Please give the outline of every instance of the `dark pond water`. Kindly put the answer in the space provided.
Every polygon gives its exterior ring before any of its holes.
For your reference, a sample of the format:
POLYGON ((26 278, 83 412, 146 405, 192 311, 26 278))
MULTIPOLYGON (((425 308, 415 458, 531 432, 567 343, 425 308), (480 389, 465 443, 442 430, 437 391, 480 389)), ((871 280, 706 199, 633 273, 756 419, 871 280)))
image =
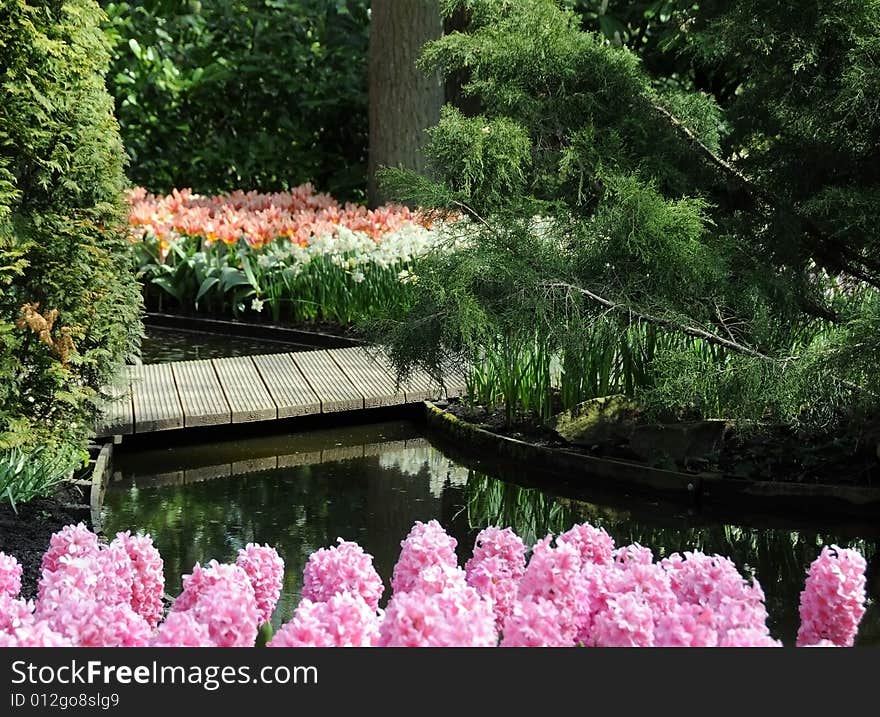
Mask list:
POLYGON ((765 590, 773 635, 792 645, 798 624, 797 607, 807 567, 825 543, 859 548, 870 560, 869 607, 861 628, 858 645, 880 645, 880 622, 877 533, 851 526, 819 526, 797 521, 765 519, 761 525, 707 518, 682 508, 656 503, 634 503, 626 509, 596 502, 569 499, 499 479, 483 464, 478 472, 452 460, 408 423, 398 422, 297 434, 117 454, 103 512, 107 535, 126 529, 150 531, 165 560, 167 592, 175 596, 181 590, 181 577, 198 561, 233 561, 239 548, 252 541, 274 545, 286 562, 285 589, 273 622, 277 625, 287 620, 298 601, 304 562, 314 550, 334 544, 337 537, 358 541, 372 556, 387 586, 401 543, 415 520, 437 519, 459 542, 459 559, 466 560, 476 534, 485 525, 511 526, 528 541, 584 521, 604 527, 619 545, 638 542, 651 548, 657 557, 692 548, 725 555, 756 575, 765 590))
POLYGON ((229 336, 216 333, 201 332, 154 327, 147 327, 146 335, 141 344, 142 360, 146 364, 191 360, 219 358, 294 351, 313 350, 315 346, 237 336, 229 336))

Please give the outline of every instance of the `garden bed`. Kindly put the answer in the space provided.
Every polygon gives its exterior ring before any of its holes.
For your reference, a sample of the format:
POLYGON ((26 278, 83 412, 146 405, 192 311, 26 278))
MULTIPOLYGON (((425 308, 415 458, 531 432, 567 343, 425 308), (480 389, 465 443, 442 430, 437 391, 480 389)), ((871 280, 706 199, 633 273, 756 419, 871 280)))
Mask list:
POLYGON ((507 425, 499 415, 471 409, 456 402, 438 404, 426 403, 426 419, 429 426, 456 443, 459 451, 484 455, 488 453, 519 466, 529 466, 529 471, 564 476, 572 484, 602 492, 611 491, 659 496, 703 508, 747 506, 751 510, 807 512, 817 515, 880 516, 880 486, 868 483, 860 485, 813 482, 766 480, 744 478, 722 471, 666 469, 630 460, 595 455, 567 444, 549 430, 524 420, 507 425))
POLYGON ((112 444, 98 445, 94 444, 89 447, 90 460, 87 465, 57 485, 48 496, 36 498, 24 504, 16 505, 17 513, 8 502, 0 502, 0 552, 15 556, 22 565, 22 597, 26 599, 36 598, 37 584, 41 574, 41 559, 47 548, 52 534, 71 524, 83 523, 93 530, 100 533, 100 508, 103 497, 112 448, 112 444))

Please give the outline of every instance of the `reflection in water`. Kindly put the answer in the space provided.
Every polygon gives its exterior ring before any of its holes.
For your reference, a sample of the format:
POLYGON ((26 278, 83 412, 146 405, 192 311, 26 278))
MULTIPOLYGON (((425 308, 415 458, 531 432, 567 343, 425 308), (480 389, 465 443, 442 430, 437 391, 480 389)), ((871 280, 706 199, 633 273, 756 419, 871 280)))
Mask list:
POLYGON ((429 444, 419 447, 408 447, 403 450, 389 450, 379 455, 379 464, 382 469, 397 471, 407 476, 416 478, 425 471, 428 477, 428 490, 435 499, 441 499, 447 488, 462 488, 467 485, 470 474, 468 469, 455 463, 429 444))
POLYGON ((306 345, 213 333, 170 329, 157 327, 147 327, 145 335, 141 343, 141 357, 144 363, 166 363, 178 361, 219 358, 309 350, 316 348, 306 345))
POLYGON ((678 508, 654 505, 646 512, 613 509, 515 485, 470 470, 449 459, 404 422, 370 426, 152 451, 118 456, 103 510, 106 533, 137 528, 151 533, 164 559, 167 593, 179 594, 181 575, 189 572, 195 562, 231 561, 248 541, 274 545, 286 562, 284 594, 274 619, 276 626, 288 619, 298 601, 304 563, 313 551, 334 543, 337 537, 358 541, 372 556, 387 585, 403 539, 415 521, 436 518, 459 542, 459 559, 466 560, 477 531, 489 524, 512 527, 530 543, 550 532, 558 533, 583 520, 606 529, 619 545, 636 542, 651 548, 657 557, 691 549, 730 556, 742 570, 755 573, 766 593, 773 634, 791 645, 798 626, 797 606, 807 567, 825 543, 858 548, 869 560, 869 589, 873 597, 860 631, 859 644, 880 644, 880 618, 877 601, 879 569, 876 542, 819 531, 804 524, 798 530, 748 527, 711 521, 678 508))

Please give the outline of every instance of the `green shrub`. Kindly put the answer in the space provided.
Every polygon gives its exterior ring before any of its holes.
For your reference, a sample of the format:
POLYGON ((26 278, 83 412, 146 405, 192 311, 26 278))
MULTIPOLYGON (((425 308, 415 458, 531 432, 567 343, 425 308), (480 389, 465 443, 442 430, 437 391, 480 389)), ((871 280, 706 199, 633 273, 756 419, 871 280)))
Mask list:
POLYGON ((236 189, 284 190, 309 181, 343 199, 363 196, 366 174, 368 1, 360 0, 221 0, 208 2, 103 3, 111 19, 107 32, 113 44, 113 63, 108 78, 127 151, 131 158, 129 177, 151 191, 166 193, 176 187, 188 187, 204 195, 236 189))
POLYGON ((124 154, 103 74, 110 57, 100 25, 104 17, 94 0, 11 0, 0 5, 0 84, 4 98, 0 110, 0 450, 20 447, 26 452, 46 442, 58 442, 60 456, 84 444, 101 398, 100 389, 114 376, 122 359, 136 349, 140 334, 138 287, 130 269, 130 247, 124 235, 124 154))

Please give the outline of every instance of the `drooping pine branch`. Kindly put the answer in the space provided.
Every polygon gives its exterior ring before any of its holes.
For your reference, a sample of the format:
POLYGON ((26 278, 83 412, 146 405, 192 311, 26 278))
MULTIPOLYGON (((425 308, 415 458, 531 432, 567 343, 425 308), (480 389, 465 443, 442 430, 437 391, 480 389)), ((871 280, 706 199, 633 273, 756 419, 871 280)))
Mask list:
POLYGON ((784 359, 779 359, 763 353, 731 338, 726 338, 715 333, 692 325, 657 316, 635 309, 628 305, 605 298, 585 288, 561 281, 547 281, 539 283, 539 288, 549 291, 558 290, 579 294, 602 306, 614 312, 621 313, 652 324, 697 338, 703 339, 711 343, 760 360, 776 363, 784 363, 798 357, 788 357, 784 359))
MULTIPOLYGON (((846 274, 875 288, 880 290, 880 276, 870 272, 880 272, 880 262, 873 261, 852 250, 826 234, 814 221, 799 214, 791 206, 784 207, 788 213, 800 223, 804 231, 814 243, 814 258, 824 265, 846 274)), ((651 108, 668 122, 678 134, 682 135, 692 147, 698 151, 707 162, 719 169, 741 189, 756 202, 760 202, 770 208, 778 208, 784 203, 780 198, 757 184, 734 166, 711 150, 692 130, 685 125, 663 106, 655 102, 650 104, 651 108)))
MULTIPOLYGON (((795 355, 780 358, 768 355, 731 338, 726 338, 716 333, 693 325, 641 311, 621 302, 616 302, 601 296, 585 288, 562 281, 552 280, 538 283, 538 287, 548 292, 556 290, 579 294, 602 306, 613 312, 623 314, 660 327, 704 340, 712 344, 726 348, 739 354, 751 357, 769 363, 784 366, 801 358, 795 355)), ((837 382, 843 387, 858 393, 866 391, 865 387, 845 379, 834 376, 833 380, 837 382)))

